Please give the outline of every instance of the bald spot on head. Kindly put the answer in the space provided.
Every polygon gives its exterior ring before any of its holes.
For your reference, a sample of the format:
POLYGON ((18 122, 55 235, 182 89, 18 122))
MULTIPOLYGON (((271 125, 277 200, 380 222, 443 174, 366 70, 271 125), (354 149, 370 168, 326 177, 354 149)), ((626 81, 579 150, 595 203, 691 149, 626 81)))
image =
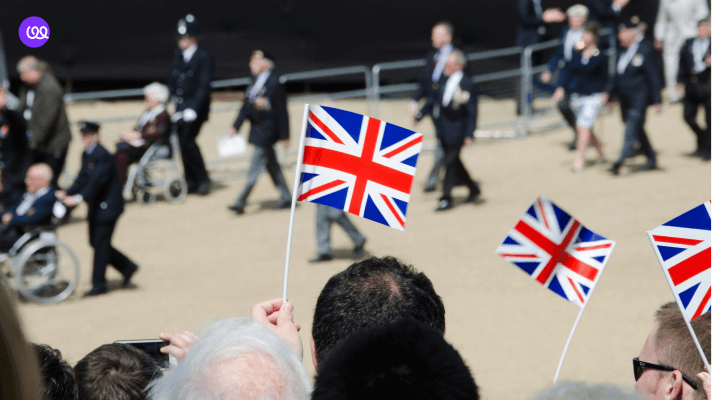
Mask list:
POLYGON ((286 398, 288 387, 287 377, 283 376, 273 357, 258 351, 254 351, 237 356, 225 358, 212 363, 208 367, 205 375, 209 381, 208 385, 223 398, 237 398, 245 400, 257 400, 265 398, 274 399, 286 398))
POLYGON ((53 173, 49 165, 42 163, 31 166, 28 170, 25 180, 25 183, 27 187, 27 191, 32 194, 45 187, 49 185, 53 177, 53 173))

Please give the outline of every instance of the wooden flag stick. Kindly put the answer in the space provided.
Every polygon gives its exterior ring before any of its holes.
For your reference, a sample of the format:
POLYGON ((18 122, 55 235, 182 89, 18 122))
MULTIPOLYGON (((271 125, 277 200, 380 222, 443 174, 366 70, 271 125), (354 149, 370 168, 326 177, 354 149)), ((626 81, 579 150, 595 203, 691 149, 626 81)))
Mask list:
POLYGON ((306 133, 307 124, 309 109, 309 104, 305 104, 302 128, 301 130, 298 151, 297 163, 295 167, 295 176, 293 188, 291 208, 286 255, 285 270, 283 292, 283 301, 287 302, 287 293, 289 272, 289 268, 292 238, 294 217, 300 180, 301 168, 304 150, 304 140, 306 133))
MULTIPOLYGON (((586 301, 583 306, 579 312, 572 329, 569 335, 562 354, 552 383, 556 383, 558 378, 566 355, 573 336, 577 328, 578 324, 585 309, 589 301, 586 301)), ((590 301, 590 295, 589 298, 590 301)))

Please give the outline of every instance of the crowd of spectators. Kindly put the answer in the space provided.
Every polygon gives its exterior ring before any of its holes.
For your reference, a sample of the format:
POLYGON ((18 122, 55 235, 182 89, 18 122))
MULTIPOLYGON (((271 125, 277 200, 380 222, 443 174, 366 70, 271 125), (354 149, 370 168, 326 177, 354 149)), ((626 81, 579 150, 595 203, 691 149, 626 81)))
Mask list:
MULTIPOLYGON (((445 340, 445 308, 429 277, 392 257, 370 258, 356 263, 331 278, 322 290, 315 307, 309 351, 317 373, 313 384, 303 365, 301 325, 294 320, 294 304, 276 299, 255 304, 249 317, 237 317, 213 320, 201 331, 159 335, 170 342, 160 350, 176 360, 164 369, 145 352, 126 344, 105 344, 89 353, 72 368, 59 351, 46 345, 27 346, 12 305, 4 289, 0 289, 0 304, 4 311, 0 320, 1 365, 0 384, 4 398, 38 398, 40 393, 44 400, 79 400, 318 399, 406 398, 415 399, 479 399, 478 386, 469 368, 456 349, 445 340)), ((636 394, 608 384, 591 385, 581 382, 560 382, 532 395, 532 400, 591 399, 702 400, 710 396, 710 379, 681 313, 673 302, 662 306, 656 313, 656 322, 638 357, 633 359, 636 394)), ((710 356, 710 312, 692 321, 692 326, 706 355, 710 356)))

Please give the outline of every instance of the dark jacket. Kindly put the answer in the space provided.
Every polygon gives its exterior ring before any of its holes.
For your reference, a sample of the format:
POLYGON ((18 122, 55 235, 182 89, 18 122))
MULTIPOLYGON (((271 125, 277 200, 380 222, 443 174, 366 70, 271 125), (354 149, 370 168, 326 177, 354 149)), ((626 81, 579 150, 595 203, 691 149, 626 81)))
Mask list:
POLYGON ((145 147, 151 144, 164 137, 167 137, 171 128, 171 120, 168 112, 164 110, 153 119, 147 122, 140 130, 141 138, 146 141, 145 147))
POLYGON ((558 86, 559 86, 572 93, 587 94, 599 93, 603 92, 608 82, 608 59, 602 51, 596 49, 594 55, 584 64, 581 51, 573 51, 571 61, 566 63, 559 76, 558 86))
POLYGON ((251 124, 249 139, 249 143, 259 146, 265 147, 269 147, 273 145, 279 140, 284 140, 289 139, 289 124, 285 92, 279 80, 279 76, 271 72, 253 103, 249 98, 249 94, 256 81, 256 77, 253 78, 253 84, 247 88, 245 101, 233 126, 238 131, 245 120, 249 120, 251 124), (267 105, 263 107, 255 104, 261 98, 267 99, 267 105))
POLYGON ((610 28, 616 31, 617 27, 617 23, 620 18, 620 14, 615 12, 612 7, 612 0, 587 0, 586 5, 589 10, 588 20, 592 22, 597 22, 604 28, 610 28))
POLYGON ((176 49, 172 62, 171 71, 167 81, 168 88, 176 103, 176 111, 182 111, 188 108, 193 109, 197 114, 197 122, 202 122, 208 120, 211 99, 210 96, 211 89, 210 85, 213 75, 213 60, 210 54, 201 47, 197 47, 196 51, 187 63, 184 61, 183 53, 180 49, 176 49))
POLYGON ((17 207, 21 204, 23 200, 22 198, 5 212, 13 213, 13 217, 8 226, 47 226, 52 224, 53 210, 56 199, 54 189, 50 186, 48 192, 34 201, 29 210, 26 211, 24 215, 20 216, 15 214, 17 207))
POLYGON ((459 91, 456 91, 447 107, 442 105, 448 77, 442 76, 437 91, 430 96, 421 110, 416 117, 417 121, 421 119, 426 115, 431 114, 436 103, 440 105, 440 115, 436 122, 436 133, 439 139, 449 146, 461 146, 467 137, 474 138, 474 133, 477 123, 477 113, 478 109, 477 98, 477 90, 471 76, 467 71, 463 71, 463 76, 459 85, 460 93, 469 92, 469 99, 466 103, 458 104, 456 97, 459 91))
MULTIPOLYGON (((660 104, 662 100, 660 92, 662 87, 661 77, 658 65, 655 56, 655 51, 652 45, 646 39, 640 42, 635 55, 628 64, 623 74, 616 73, 611 78, 603 91, 613 95, 624 96, 630 98, 638 98, 647 99, 648 104, 660 104)), ((618 54, 618 61, 625 53, 627 49, 621 48, 618 54)))
POLYGON ((2 179, 3 191, 19 191, 18 195, 26 190, 24 182, 26 172, 31 162, 31 156, 27 136, 27 126, 23 117, 17 112, 6 109, 0 110, 0 170, 2 170, 2 179))
POLYGON ((116 164, 113 158, 103 146, 98 144, 89 155, 83 151, 81 169, 75 182, 66 192, 69 195, 81 194, 88 207, 88 220, 95 222, 108 222, 116 220, 124 210, 124 201, 122 195, 122 186, 119 180, 116 164))
MULTIPOLYGON (((71 135, 63 97, 63 91, 57 80, 48 73, 44 73, 42 77, 33 88, 35 94, 31 109, 32 115, 29 121, 29 140, 30 148, 45 154, 57 154, 66 150, 71 140, 71 135)), ((18 110, 22 113, 27 107, 27 97, 28 87, 24 86, 20 92, 20 104, 18 110)))
POLYGON ((545 25, 540 15, 538 17, 532 0, 517 0, 517 11, 520 19, 515 41, 515 45, 525 47, 534 44, 539 43, 545 35, 545 25))
MULTIPOLYGON (((695 64, 694 59, 693 44, 696 38, 692 38, 685 41, 680 53, 680 59, 677 79, 678 83, 683 83, 687 86, 698 82, 705 83, 709 86, 711 72, 709 64, 703 72, 699 73, 695 72, 694 68, 695 64)), ((711 49, 709 44, 705 56, 710 55, 711 49)), ((712 45, 712 40, 709 41, 712 45)))
POLYGON ((438 54, 439 50, 433 49, 427 54, 426 59, 426 64, 419 79, 418 84, 418 88, 412 98, 412 100, 417 101, 429 95, 433 89, 431 88, 433 87, 432 76, 436 62, 434 57, 438 54))

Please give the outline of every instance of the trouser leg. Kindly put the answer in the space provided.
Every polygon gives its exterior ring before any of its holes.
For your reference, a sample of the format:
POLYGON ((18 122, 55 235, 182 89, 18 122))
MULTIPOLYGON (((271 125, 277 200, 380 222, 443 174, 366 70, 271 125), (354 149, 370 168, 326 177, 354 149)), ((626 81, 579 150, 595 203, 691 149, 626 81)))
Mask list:
POLYGON ((442 146, 438 140, 433 154, 434 160, 433 166, 430 172, 429 176, 427 180, 426 187, 430 188, 434 188, 438 184, 440 180, 440 174, 444 164, 443 165, 444 152, 442 146))
POLYGON ((703 156, 709 157, 711 150, 711 121, 711 98, 708 94, 705 98, 705 112, 706 126, 703 135, 702 145, 703 149, 703 156))
POLYGON ((629 99, 621 98, 621 109, 625 127, 624 141, 619 158, 615 163, 619 165, 623 164, 624 160, 635 155, 635 147, 638 141, 644 139, 646 143, 641 143, 643 150, 648 157, 652 149, 643 129, 643 125, 645 120, 645 114, 647 106, 647 99, 639 101, 634 104, 629 99))
POLYGON ((186 123, 179 127, 179 140, 183 162, 186 181, 190 189, 196 188, 200 184, 209 180, 202 155, 196 141, 198 135, 203 122, 194 121, 190 123, 186 123))
POLYGON ((677 78, 679 63, 680 44, 674 43, 665 43, 663 54, 664 73, 665 77, 665 83, 668 95, 668 99, 673 102, 680 100, 680 95, 676 87, 677 83, 677 78))
POLYGON ((576 136, 576 118, 570 106, 570 94, 567 92, 563 99, 557 103, 557 107, 569 126, 574 130, 574 136, 576 136))
POLYGON ((704 133, 702 129, 699 125, 696 120, 700 101, 694 98, 689 94, 684 97, 683 102, 683 115, 684 119, 687 124, 692 130, 696 137, 696 149, 699 153, 703 148, 703 142, 704 133))
POLYGON ((451 193, 452 189, 457 183, 464 184, 470 189, 470 194, 475 195, 479 193, 479 189, 476 183, 471 178, 461 161, 459 156, 460 154, 461 146, 448 146, 443 144, 445 154, 444 157, 444 162, 446 170, 445 177, 443 184, 443 193, 440 200, 451 200, 451 193))
POLYGON ((318 204, 316 210, 316 225, 317 247, 318 255, 331 255, 330 236, 331 222, 328 217, 330 207, 324 205, 318 204))
POLYGON ((94 288, 102 289, 106 287, 106 281, 105 274, 111 247, 110 243, 115 225, 115 221, 104 223, 100 223, 89 221, 89 229, 90 243, 94 250, 92 280, 92 284, 94 288))
POLYGON ((359 246, 363 245, 366 239, 357 229, 349 219, 344 211, 333 209, 337 214, 334 220, 337 223, 341 226, 353 242, 355 246, 359 246))
POLYGON ((275 186, 278 190, 280 192, 280 196, 283 201, 290 201, 292 197, 286 183, 279 164, 273 147, 269 147, 267 150, 267 160, 266 167, 269 174, 275 186))
POLYGON ((255 146, 252 156, 248 172, 247 181, 242 191, 236 200, 234 204, 239 207, 244 207, 247 199, 255 184, 257 179, 267 163, 268 156, 266 148, 259 146, 255 146))

